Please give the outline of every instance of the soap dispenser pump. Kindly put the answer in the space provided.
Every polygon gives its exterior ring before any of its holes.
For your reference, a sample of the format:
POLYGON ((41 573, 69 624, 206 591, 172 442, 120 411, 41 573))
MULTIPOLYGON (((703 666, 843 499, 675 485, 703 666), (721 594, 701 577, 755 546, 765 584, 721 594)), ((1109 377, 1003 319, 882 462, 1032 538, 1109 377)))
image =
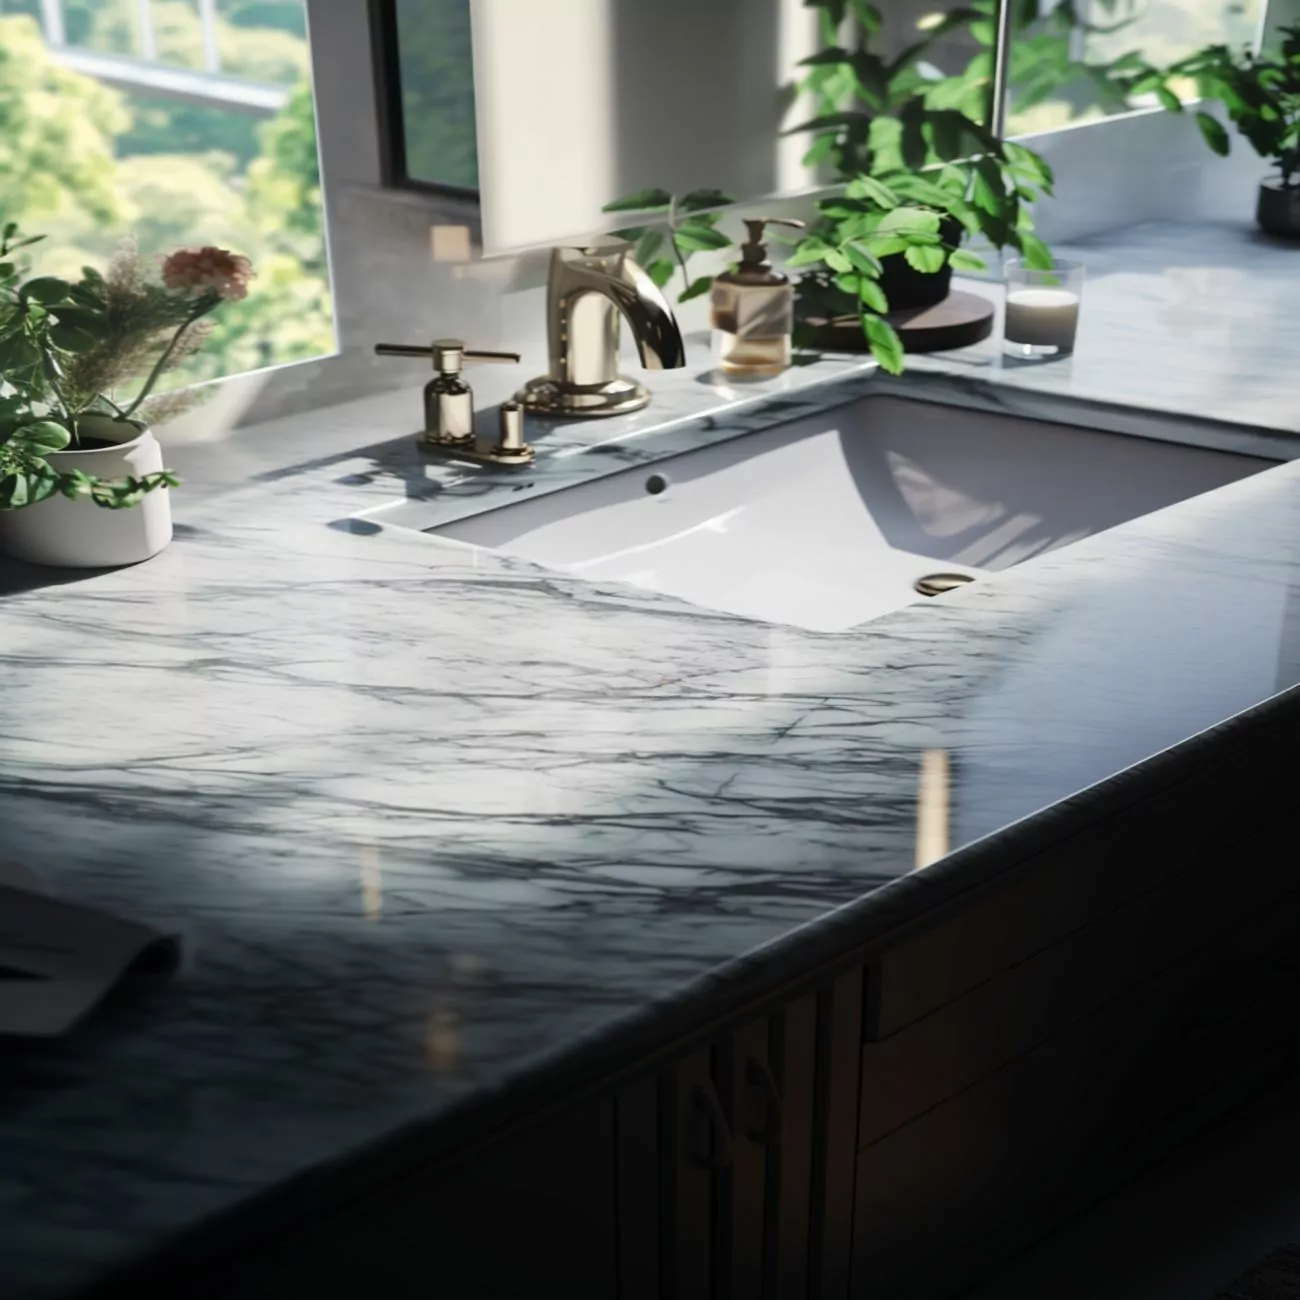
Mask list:
POLYGON ((741 248, 742 260, 737 266, 715 278, 711 298, 711 324, 716 333, 718 360, 724 372, 759 377, 778 374, 790 365, 794 315, 794 289, 789 277, 772 267, 764 240, 765 227, 771 224, 803 229, 806 223, 794 219, 764 218, 745 220, 748 238, 741 248))

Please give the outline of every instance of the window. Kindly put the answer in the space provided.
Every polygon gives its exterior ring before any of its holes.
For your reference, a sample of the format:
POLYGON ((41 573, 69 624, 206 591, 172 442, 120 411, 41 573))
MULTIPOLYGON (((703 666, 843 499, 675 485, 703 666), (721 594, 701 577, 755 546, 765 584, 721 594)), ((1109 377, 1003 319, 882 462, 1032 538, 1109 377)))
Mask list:
POLYGON ((123 236, 133 236, 146 256, 189 244, 218 244, 250 256, 259 274, 247 299, 224 308, 205 347, 175 372, 172 384, 186 384, 329 354, 335 345, 320 184, 304 0, 0 0, 0 215, 49 238, 32 249, 36 272, 76 277, 82 264, 103 265, 123 236))
POLYGON ((1125 90, 1124 75, 1140 61, 1163 67, 1207 44, 1222 42, 1237 48, 1255 43, 1263 18, 1264 0, 1013 0, 1013 35, 1010 63, 1008 129, 1012 134, 1046 131, 1156 104, 1154 97, 1133 96, 1125 90))
POLYGON ((390 184, 475 195, 479 184, 475 114, 474 83, 469 0, 380 0, 377 13, 388 138, 390 184))

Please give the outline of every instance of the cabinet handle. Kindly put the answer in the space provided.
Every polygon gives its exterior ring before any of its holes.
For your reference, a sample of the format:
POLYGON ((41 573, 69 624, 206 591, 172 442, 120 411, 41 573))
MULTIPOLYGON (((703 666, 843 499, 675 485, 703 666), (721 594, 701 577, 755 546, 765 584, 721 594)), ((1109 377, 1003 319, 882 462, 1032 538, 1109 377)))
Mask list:
MULTIPOLYGON (((732 1137, 720 1104, 713 1089, 697 1084, 690 1093, 691 1104, 696 1114, 702 1114, 709 1126, 709 1140, 707 1151, 688 1150, 688 1158, 695 1167, 714 1170, 723 1168, 731 1164, 733 1153, 732 1137)), ((688 1147, 694 1145, 688 1141, 688 1147)))
POLYGON ((783 1130, 783 1108, 779 1090, 769 1065, 766 1061, 751 1057, 746 1061, 745 1076, 748 1083, 763 1093, 765 1109, 765 1122, 760 1126, 755 1126, 746 1130, 746 1136, 755 1142, 767 1146, 776 1146, 781 1143, 783 1130))

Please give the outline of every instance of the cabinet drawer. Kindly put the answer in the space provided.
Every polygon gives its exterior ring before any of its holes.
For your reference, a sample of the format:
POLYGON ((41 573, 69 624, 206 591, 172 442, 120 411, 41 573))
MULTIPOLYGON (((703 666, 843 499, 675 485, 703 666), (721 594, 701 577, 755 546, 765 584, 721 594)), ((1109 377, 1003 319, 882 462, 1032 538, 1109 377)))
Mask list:
MULTIPOLYGON (((1290 709, 1280 720, 1249 728, 1248 741, 1207 739, 1193 771, 1140 800, 1131 802, 1101 823, 1074 833, 1073 819, 1063 824, 1060 843, 1017 865, 1005 887, 885 953, 872 968, 866 1031, 868 1040, 886 1038, 979 984, 1185 870, 1187 865, 1239 838, 1242 826, 1273 818, 1277 809, 1291 806, 1299 744, 1288 734, 1295 731, 1290 709)), ((1124 780, 1147 784, 1142 773, 1124 780)))
POLYGON ((1055 1223, 1083 1189, 1097 1196, 1150 1159, 1175 1115, 1231 1081, 1295 1036, 1299 979, 1284 955, 1300 936, 1300 922, 1292 905, 1263 910, 1101 1013, 1097 1013, 871 1146, 859 1156, 855 1203, 854 1295, 887 1294, 894 1300, 944 1295, 975 1282, 982 1272, 1055 1223), (1215 1002, 1227 1011, 1222 1019, 1207 1023, 1203 1008, 1215 1002))
POLYGON ((1167 883, 986 982, 885 1039, 863 1045, 858 1145, 866 1146, 1095 1010, 1207 943, 1238 920, 1300 889, 1300 873, 1291 857, 1278 851, 1274 841, 1287 830, 1280 822, 1223 849, 1167 883), (1233 887, 1223 886, 1230 873, 1233 887))

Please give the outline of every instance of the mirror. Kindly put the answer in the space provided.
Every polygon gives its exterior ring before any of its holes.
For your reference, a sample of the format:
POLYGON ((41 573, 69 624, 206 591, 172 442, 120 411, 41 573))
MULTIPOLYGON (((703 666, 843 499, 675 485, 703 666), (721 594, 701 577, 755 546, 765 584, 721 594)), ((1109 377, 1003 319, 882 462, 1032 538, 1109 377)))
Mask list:
MULTIPOLYGON (((1265 0, 1011 0, 1007 128, 1012 135, 1056 130, 1136 109, 1158 106, 1156 93, 1143 89, 1142 79, 1149 66, 1164 67, 1209 44, 1222 43, 1236 49, 1254 45, 1260 36, 1267 8, 1265 0)), ((1184 99, 1196 97, 1191 82, 1171 88, 1184 99)))
POLYGON ((878 8, 862 0, 706 0, 572 0, 526 7, 513 0, 477 0, 473 7, 480 180, 486 252, 498 253, 578 238, 612 224, 601 212, 611 201, 654 187, 677 195, 715 190, 743 203, 805 194, 836 179, 828 144, 790 128, 840 108, 888 110, 919 89, 982 123, 988 117, 993 0, 937 12, 933 0, 907 0, 878 8), (851 63, 806 65, 839 46, 855 57, 851 63))

